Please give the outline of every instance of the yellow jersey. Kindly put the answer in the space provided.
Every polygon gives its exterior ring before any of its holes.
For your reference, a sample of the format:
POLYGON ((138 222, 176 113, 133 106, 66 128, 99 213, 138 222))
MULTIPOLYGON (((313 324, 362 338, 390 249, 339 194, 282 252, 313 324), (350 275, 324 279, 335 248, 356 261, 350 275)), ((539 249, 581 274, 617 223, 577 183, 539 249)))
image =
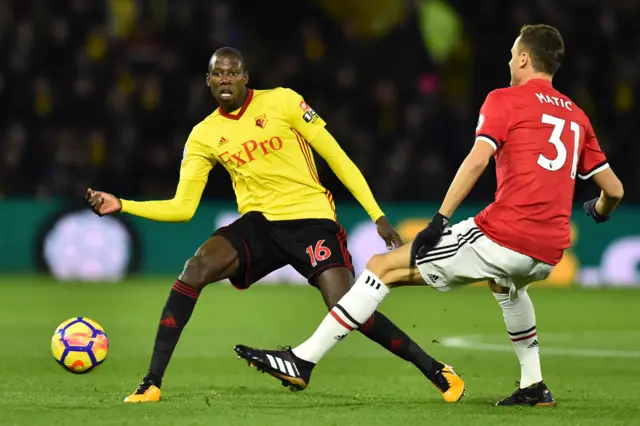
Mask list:
POLYGON ((174 200, 139 202, 122 200, 122 212, 161 221, 188 221, 195 212, 210 172, 216 163, 221 164, 230 174, 240 214, 252 211, 261 212, 269 220, 286 220, 320 218, 336 220, 335 206, 331 193, 320 183, 313 155, 312 148, 325 159, 335 174, 358 200, 374 221, 384 215, 375 200, 363 176, 325 128, 326 122, 294 91, 284 87, 268 90, 248 90, 247 98, 241 108, 231 113, 226 113, 219 108, 195 126, 192 130, 185 145, 180 171, 180 180, 174 200))
POLYGON ((277 88, 270 90, 249 90, 245 103, 238 111, 228 114, 218 109, 193 128, 185 146, 181 175, 185 179, 205 181, 211 169, 216 162, 222 165, 230 174, 237 200, 238 209, 241 215, 253 210, 263 213, 268 220, 283 220, 309 218, 326 218, 335 219, 335 207, 331 193, 320 183, 311 149, 307 141, 312 140, 326 124, 305 102, 300 95, 289 89, 277 88))

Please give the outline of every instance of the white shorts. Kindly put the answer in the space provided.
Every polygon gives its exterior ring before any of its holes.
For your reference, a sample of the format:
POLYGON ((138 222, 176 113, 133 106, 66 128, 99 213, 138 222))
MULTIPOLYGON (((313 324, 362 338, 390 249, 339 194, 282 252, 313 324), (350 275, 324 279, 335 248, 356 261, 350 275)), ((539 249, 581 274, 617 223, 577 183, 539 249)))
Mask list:
POLYGON ((487 280, 493 280, 498 284, 510 289, 510 298, 517 298, 517 292, 531 283, 546 279, 553 270, 553 266, 499 245, 484 235, 476 225, 472 217, 447 229, 437 245, 423 257, 417 259, 416 264, 425 282, 430 286, 440 291, 448 291, 455 287, 487 280))

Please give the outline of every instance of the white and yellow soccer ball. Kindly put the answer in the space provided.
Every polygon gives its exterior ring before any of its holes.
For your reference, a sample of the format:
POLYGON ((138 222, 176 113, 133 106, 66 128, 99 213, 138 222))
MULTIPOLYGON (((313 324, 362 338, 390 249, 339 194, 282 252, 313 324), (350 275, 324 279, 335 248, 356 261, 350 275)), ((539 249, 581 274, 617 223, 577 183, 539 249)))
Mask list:
POLYGON ((85 317, 74 317, 60 324, 56 329, 52 339, 51 347, 53 356, 58 363, 68 371, 75 374, 79 374, 88 373, 104 362, 107 356, 108 348, 108 339, 104 330, 97 322, 85 317))

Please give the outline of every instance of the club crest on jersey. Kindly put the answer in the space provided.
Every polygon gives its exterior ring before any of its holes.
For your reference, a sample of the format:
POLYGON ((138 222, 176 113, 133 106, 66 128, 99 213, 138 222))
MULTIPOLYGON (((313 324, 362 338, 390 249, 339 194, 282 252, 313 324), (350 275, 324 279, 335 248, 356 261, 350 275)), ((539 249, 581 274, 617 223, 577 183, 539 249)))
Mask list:
POLYGON ((305 103, 305 101, 301 101, 299 105, 303 112, 305 112, 310 109, 309 108, 308 104, 305 103))
POLYGON ((267 119, 266 114, 262 114, 262 115, 255 117, 254 118, 256 126, 264 129, 266 126, 268 120, 267 119))

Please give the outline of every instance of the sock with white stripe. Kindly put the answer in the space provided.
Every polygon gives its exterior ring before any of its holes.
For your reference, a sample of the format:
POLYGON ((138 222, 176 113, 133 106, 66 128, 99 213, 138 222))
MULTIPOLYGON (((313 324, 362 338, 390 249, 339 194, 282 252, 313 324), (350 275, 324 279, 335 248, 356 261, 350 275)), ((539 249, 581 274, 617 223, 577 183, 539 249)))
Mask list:
POLYGON ((534 306, 525 288, 518 292, 518 298, 510 301, 509 294, 500 294, 494 293, 494 296, 503 310, 504 321, 521 366, 521 371, 520 388, 525 388, 531 385, 542 381, 542 377, 536 328, 536 320, 534 306))
POLYGON ((390 291, 379 278, 369 270, 365 270, 356 281, 352 287, 331 310, 311 337, 305 342, 293 349, 293 353, 299 358, 316 364, 334 345, 352 331, 360 327, 362 323, 368 320, 390 291))

